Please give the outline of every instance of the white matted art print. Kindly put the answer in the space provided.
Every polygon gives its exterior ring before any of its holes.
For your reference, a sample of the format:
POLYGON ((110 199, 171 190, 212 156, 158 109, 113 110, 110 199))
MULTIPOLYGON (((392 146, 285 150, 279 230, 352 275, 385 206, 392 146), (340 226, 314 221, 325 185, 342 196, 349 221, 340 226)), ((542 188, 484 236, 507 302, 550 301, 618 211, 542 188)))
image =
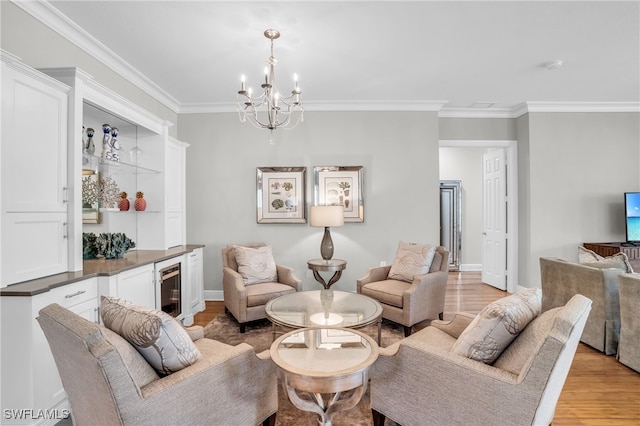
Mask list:
POLYGON ((344 209, 344 222, 364 222, 363 183, 363 166, 314 166, 315 192, 315 201, 316 205, 341 205, 344 209))
POLYGON ((257 167, 257 223, 306 223, 305 209, 306 167, 257 167))

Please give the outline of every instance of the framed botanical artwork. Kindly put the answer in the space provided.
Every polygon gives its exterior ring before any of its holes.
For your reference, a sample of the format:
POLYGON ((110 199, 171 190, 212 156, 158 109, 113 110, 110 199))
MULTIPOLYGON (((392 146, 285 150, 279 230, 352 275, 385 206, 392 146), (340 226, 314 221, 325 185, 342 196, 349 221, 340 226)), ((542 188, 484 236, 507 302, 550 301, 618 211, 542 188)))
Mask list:
POLYGON ((315 201, 316 205, 342 205, 344 208, 344 222, 364 222, 363 183, 363 166, 314 166, 315 194, 315 201))
POLYGON ((257 167, 257 223, 306 223, 305 211, 306 167, 257 167))

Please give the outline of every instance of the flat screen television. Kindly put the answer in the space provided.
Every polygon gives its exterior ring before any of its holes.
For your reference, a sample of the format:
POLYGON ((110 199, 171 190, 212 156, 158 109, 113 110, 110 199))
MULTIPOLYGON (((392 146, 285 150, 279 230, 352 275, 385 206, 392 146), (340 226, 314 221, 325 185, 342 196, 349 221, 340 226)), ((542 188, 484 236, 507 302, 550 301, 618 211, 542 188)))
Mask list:
POLYGON ((640 192, 625 192, 624 196, 625 200, 625 214, 626 240, 630 243, 640 244, 640 192))

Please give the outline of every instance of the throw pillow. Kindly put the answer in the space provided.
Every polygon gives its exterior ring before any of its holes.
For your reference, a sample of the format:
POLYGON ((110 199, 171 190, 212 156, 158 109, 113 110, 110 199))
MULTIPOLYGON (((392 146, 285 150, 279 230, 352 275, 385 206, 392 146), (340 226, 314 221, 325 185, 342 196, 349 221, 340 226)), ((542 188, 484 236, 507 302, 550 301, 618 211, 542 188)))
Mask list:
POLYGON ((266 282, 277 282, 277 271, 275 262, 272 253, 272 249, 270 245, 254 248, 242 246, 234 246, 234 253, 238 267, 238 271, 242 277, 245 285, 249 285, 266 282))
POLYGON ((428 273, 435 254, 436 246, 430 245, 412 243, 408 243, 400 241, 397 250, 395 258, 389 272, 388 278, 398 280, 412 282, 415 275, 422 275, 428 273))
POLYGON ((588 266, 595 267, 601 269, 620 269, 628 273, 632 273, 634 272, 626 254, 622 252, 620 252, 608 257, 604 257, 596 253, 581 246, 579 246, 579 263, 588 266))
POLYGON ((169 374, 180 370, 194 363, 202 356, 187 332, 177 320, 164 312, 131 303, 122 299, 105 296, 101 296, 101 317, 105 326, 121 336, 137 349, 152 367, 162 374, 169 374))
POLYGON ((489 364, 495 361, 506 348, 528 324, 534 318, 541 312, 541 289, 530 288, 500 299, 486 306, 474 319, 458 338, 452 349, 454 353, 489 364))

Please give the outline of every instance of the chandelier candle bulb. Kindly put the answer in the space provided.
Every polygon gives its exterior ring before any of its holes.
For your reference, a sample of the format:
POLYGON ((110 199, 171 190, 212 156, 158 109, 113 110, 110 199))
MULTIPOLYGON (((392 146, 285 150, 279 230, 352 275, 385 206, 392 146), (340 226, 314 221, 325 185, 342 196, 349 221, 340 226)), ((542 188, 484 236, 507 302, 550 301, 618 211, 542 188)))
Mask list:
POLYGON ((244 92, 245 92, 245 82, 246 78, 244 74, 242 74, 241 77, 241 91, 244 92))

